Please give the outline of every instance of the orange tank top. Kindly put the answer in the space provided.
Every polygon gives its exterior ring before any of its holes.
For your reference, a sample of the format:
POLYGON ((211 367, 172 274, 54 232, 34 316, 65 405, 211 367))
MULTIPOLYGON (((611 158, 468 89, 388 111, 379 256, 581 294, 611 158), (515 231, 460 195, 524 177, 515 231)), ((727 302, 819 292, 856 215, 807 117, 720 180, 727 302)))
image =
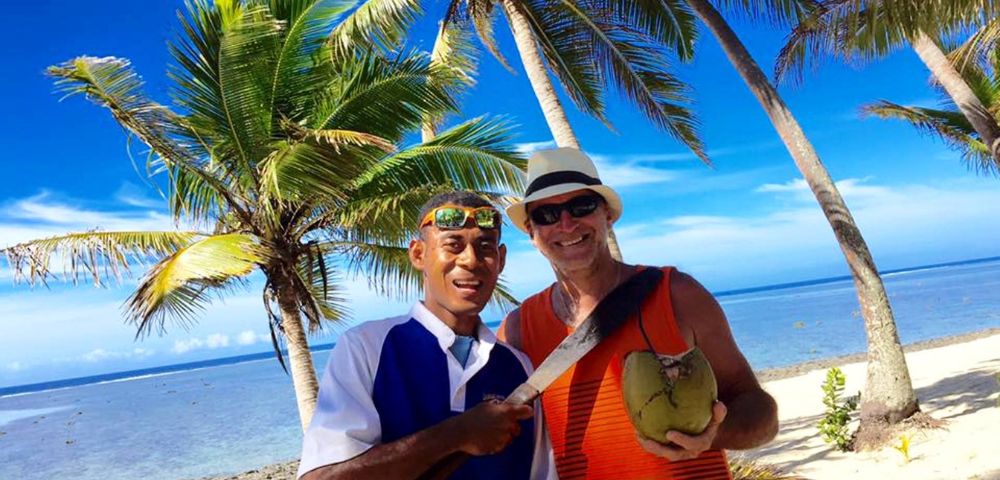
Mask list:
MULTIPOLYGON (((541 397, 546 422, 553 446, 559 479, 670 479, 731 480, 724 451, 708 450, 695 459, 675 462, 647 453, 637 441, 622 398, 622 366, 625 355, 631 351, 648 349, 647 338, 656 352, 675 355, 688 349, 674 318, 669 285, 671 267, 664 267, 664 281, 643 303, 640 315, 634 315, 619 330, 604 340, 546 389, 541 397)), ((572 330, 555 316, 552 307, 552 286, 525 300, 520 308, 522 349, 536 367, 572 330)))

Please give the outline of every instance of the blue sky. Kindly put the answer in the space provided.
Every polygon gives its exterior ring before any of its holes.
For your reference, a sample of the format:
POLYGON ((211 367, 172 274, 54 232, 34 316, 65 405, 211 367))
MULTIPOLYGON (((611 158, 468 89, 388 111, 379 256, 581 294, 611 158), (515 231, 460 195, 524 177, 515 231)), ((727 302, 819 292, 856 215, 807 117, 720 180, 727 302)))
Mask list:
MULTIPOLYGON (((679 265, 714 291, 847 274, 847 270, 831 231, 767 119, 710 36, 703 31, 693 64, 677 66, 678 74, 695 88, 696 108, 714 168, 706 168, 674 140, 648 126, 645 120, 609 92, 609 114, 618 134, 570 108, 570 119, 586 151, 596 159, 605 182, 620 190, 626 210, 616 229, 628 262, 679 265)), ((171 218, 129 162, 124 134, 105 111, 77 97, 60 102, 44 67, 83 55, 128 57, 147 82, 147 93, 161 101, 168 101, 166 42, 175 35, 177 0, 142 2, 40 2, 11 4, 2 34, 2 89, 8 93, 0 120, 6 178, 0 193, 0 246, 69 231, 172 228, 171 218)), ((858 106, 879 99, 933 106, 937 101, 925 70, 913 53, 905 50, 861 69, 830 63, 799 86, 780 89, 842 191, 882 269, 1000 255, 1000 181, 968 172, 956 152, 900 123, 858 118, 858 106)), ((121 306, 135 280, 107 288, 53 284, 49 290, 14 284, 5 263, 0 263, 0 386, 268 350, 266 322, 260 302, 260 282, 210 308, 192 328, 169 327, 167 334, 134 341, 134 328, 123 323, 121 306)), ((516 140, 525 151, 551 146, 551 138, 524 74, 512 75, 492 59, 483 57, 477 87, 465 96, 463 116, 506 115, 518 124, 516 140)), ((510 229, 504 235, 510 249, 506 278, 518 296, 526 296, 551 282, 553 274, 521 233, 510 229)), ((388 301, 369 291, 364 279, 352 279, 346 286, 356 320, 384 317, 406 309, 405 302, 388 301)), ((783 32, 737 23, 736 28, 757 60, 768 69, 781 45, 783 32)), ((500 27, 501 48, 520 72, 520 66, 506 28, 500 27)), ((429 49, 433 38, 430 21, 415 30, 415 44, 429 49)), ((339 325, 314 341, 330 341, 344 326, 339 325)))

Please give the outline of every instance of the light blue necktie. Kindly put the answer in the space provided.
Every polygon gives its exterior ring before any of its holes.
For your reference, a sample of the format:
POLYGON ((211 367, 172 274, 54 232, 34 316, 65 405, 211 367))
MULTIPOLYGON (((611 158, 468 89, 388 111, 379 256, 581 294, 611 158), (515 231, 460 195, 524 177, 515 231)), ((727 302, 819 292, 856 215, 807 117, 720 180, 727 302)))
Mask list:
POLYGON ((475 340, 473 337, 467 336, 456 335, 453 345, 448 348, 454 356, 463 367, 464 368, 467 362, 471 349, 472 345, 475 340))

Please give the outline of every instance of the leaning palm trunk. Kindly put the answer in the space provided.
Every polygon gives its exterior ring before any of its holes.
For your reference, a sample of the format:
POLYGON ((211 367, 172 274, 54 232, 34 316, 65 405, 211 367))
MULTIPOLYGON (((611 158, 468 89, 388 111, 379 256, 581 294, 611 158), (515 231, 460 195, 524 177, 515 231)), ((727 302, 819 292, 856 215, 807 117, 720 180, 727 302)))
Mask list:
POLYGON ((912 40, 911 45, 920 58, 930 70, 935 78, 941 85, 976 131, 994 159, 1000 162, 1000 126, 966 82, 935 41, 922 31, 918 31, 912 40))
POLYGON ((781 98, 739 39, 716 9, 706 0, 687 0, 696 13, 714 34, 732 63, 761 104, 817 199, 834 232, 851 270, 865 323, 868 342, 868 366, 865 390, 861 398, 861 428, 864 429, 880 422, 895 423, 915 413, 918 407, 887 295, 868 248, 845 203, 813 147, 781 98))
MULTIPOLYGON (((500 0, 508 19, 515 42, 527 76, 541 107, 545 118, 557 146, 580 149, 580 144, 569 122, 564 109, 557 95, 530 29, 528 19, 514 0, 500 0)), ((609 230, 607 241, 613 258, 620 261, 623 257, 613 230, 609 230)))
POLYGON ((289 363, 302 429, 306 430, 310 423, 316 406, 318 387, 315 370, 299 308, 299 304, 291 287, 285 287, 276 282, 277 298, 281 316, 281 324, 285 339, 288 352, 289 363))
POLYGON ((507 16, 520 57, 522 61, 528 78, 542 109, 543 113, 557 146, 580 149, 580 145, 569 123, 564 109, 558 98, 531 31, 528 19, 514 0, 500 0, 507 16))

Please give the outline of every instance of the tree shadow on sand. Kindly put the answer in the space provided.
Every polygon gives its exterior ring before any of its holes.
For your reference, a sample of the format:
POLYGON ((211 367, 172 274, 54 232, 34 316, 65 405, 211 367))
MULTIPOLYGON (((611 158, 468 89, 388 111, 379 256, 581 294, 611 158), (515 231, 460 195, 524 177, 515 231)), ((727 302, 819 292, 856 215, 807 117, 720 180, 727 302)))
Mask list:
MULTIPOLYGON (((962 374, 944 378, 930 385, 915 389, 922 411, 939 420, 947 420, 974 413, 984 408, 997 408, 997 394, 1000 390, 997 376, 1000 371, 1000 357, 987 361, 981 362, 973 369, 962 374)), ((839 458, 830 456, 838 453, 832 445, 817 441, 818 436, 817 425, 823 414, 818 414, 791 419, 781 422, 780 435, 777 440, 757 449, 743 452, 748 458, 759 458, 795 452, 795 458, 780 462, 766 461, 786 472, 820 460, 835 461, 839 458)), ((979 475, 979 479, 1000 480, 1000 470, 979 475)))
POLYGON ((1000 357, 989 361, 982 362, 975 369, 960 375, 944 378, 931 385, 919 388, 916 391, 922 410, 938 420, 946 420, 974 413, 980 410, 997 406, 997 401, 993 395, 1000 390, 996 376, 1000 368, 1000 357), (934 413, 946 408, 958 410, 946 416, 934 413))

